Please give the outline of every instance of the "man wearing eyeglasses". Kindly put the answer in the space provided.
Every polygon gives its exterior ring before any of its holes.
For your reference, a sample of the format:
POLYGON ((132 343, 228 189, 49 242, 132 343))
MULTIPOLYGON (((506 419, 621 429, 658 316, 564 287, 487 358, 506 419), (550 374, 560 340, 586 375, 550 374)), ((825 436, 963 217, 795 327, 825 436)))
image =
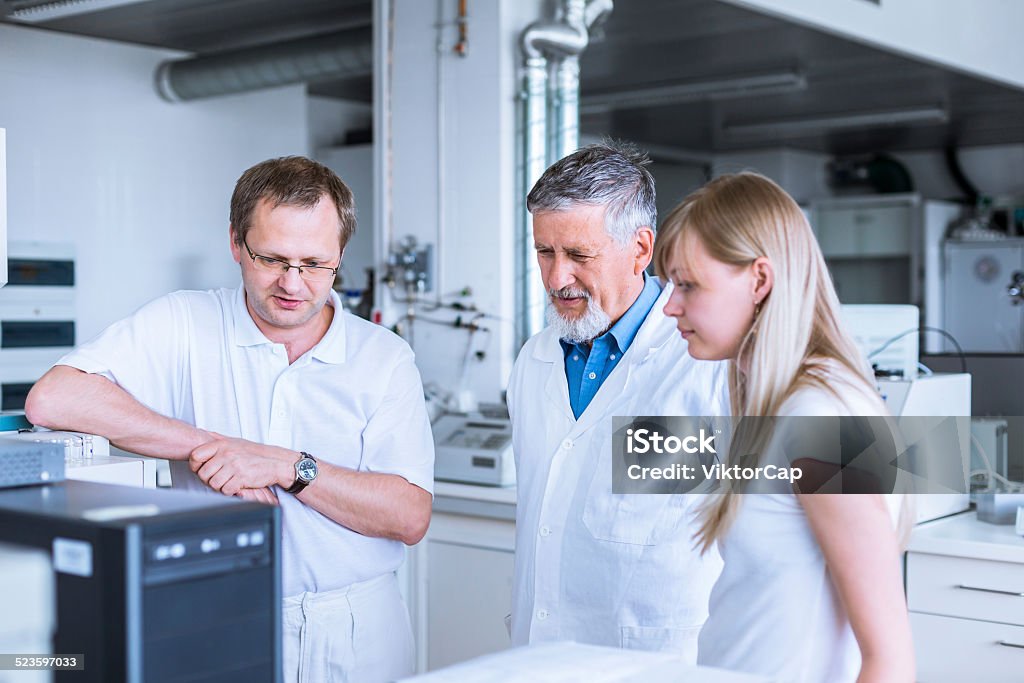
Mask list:
POLYGON ((303 157, 288 157, 260 163, 242 174, 232 195, 229 232, 232 257, 240 264, 242 284, 236 289, 176 292, 153 301, 61 359, 33 388, 25 405, 28 418, 36 425, 95 433, 132 452, 170 459, 174 487, 209 490, 282 505, 285 681, 392 681, 413 672, 413 641, 408 615, 394 575, 404 557, 404 547, 422 539, 430 519, 433 478, 433 446, 420 377, 407 344, 391 332, 344 312, 332 285, 346 244, 356 225, 352 193, 330 169, 303 157))

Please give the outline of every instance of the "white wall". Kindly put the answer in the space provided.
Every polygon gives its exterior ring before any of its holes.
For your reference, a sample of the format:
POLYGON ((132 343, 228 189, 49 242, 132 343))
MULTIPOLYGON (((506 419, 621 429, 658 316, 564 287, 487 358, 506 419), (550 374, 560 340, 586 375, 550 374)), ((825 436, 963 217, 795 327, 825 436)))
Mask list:
MULTIPOLYGON (((342 146, 346 145, 346 134, 351 131, 368 130, 372 128, 373 111, 372 104, 315 96, 308 96, 309 148, 315 155, 322 149, 342 146)), ((372 167, 366 170, 368 175, 372 175, 372 167)))
MULTIPOLYGON (((483 323, 491 329, 490 339, 478 334, 474 342, 487 353, 484 361, 471 360, 466 386, 481 400, 496 401, 507 382, 517 348, 513 348, 515 309, 515 232, 522 196, 517 184, 516 106, 519 33, 540 15, 539 0, 506 0, 474 3, 471 10, 468 57, 462 58, 451 53, 457 38, 452 18, 457 3, 443 3, 444 17, 437 17, 438 4, 418 0, 396 0, 391 61, 391 109, 379 138, 388 167, 381 174, 392 182, 385 192, 388 206, 379 219, 388 240, 397 240, 410 233, 421 242, 441 243, 437 260, 439 277, 431 298, 471 284, 474 304, 494 316, 483 323)), ((457 384, 468 339, 466 331, 418 322, 412 335, 417 361, 426 382, 436 381, 450 389, 457 384)), ((386 296, 378 297, 387 324, 395 321, 406 309, 386 296)), ((435 318, 455 318, 441 310, 430 315, 435 318)))
POLYGON ((805 204, 813 199, 832 195, 825 181, 824 166, 828 159, 828 155, 785 148, 778 149, 728 153, 715 155, 711 173, 715 177, 723 174, 744 171, 756 171, 774 180, 800 203, 805 204))
POLYGON ((342 285, 345 290, 364 289, 366 285, 366 267, 379 267, 374 252, 374 183, 373 149, 371 143, 345 145, 346 135, 351 131, 370 130, 373 123, 372 104, 309 96, 308 104, 310 148, 315 158, 336 172, 353 192, 357 211, 357 229, 346 248, 342 265, 342 285))
POLYGON ((655 179, 657 206, 657 218, 659 226, 667 216, 689 193, 698 188, 706 182, 706 173, 704 167, 693 164, 682 164, 663 161, 655 157, 649 169, 655 179))
POLYGON ((1024 42, 1021 38, 1021 28, 1024 24, 1024 3, 1019 0, 883 0, 877 4, 864 0, 721 0, 728 3, 773 15, 893 52, 1006 84, 1024 87, 1024 42))
POLYGON ((78 341, 83 341, 148 300, 177 288, 204 288, 236 284, 238 276, 227 245, 228 204, 236 177, 252 164, 273 156, 308 153, 306 90, 299 86, 174 105, 161 100, 152 86, 155 65, 177 53, 0 24, 0 127, 7 130, 8 239, 74 243, 77 257, 78 341))

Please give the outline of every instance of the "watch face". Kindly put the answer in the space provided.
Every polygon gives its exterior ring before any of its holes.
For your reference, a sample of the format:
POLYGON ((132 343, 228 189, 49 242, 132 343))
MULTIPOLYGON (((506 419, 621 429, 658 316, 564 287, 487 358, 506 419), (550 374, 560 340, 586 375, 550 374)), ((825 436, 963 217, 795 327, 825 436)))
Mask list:
POLYGON ((297 463, 297 473, 300 478, 305 481, 308 482, 312 481, 317 475, 317 466, 315 461, 308 458, 304 458, 297 463))

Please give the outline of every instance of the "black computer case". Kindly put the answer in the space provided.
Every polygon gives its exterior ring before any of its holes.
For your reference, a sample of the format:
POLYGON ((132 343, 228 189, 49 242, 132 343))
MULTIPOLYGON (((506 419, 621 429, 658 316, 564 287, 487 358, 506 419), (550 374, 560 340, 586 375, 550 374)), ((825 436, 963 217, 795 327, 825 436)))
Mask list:
POLYGON ((218 495, 68 481, 57 484, 0 491, 0 541, 41 548, 53 553, 57 587, 57 625, 53 654, 84 654, 84 671, 57 671, 55 681, 124 681, 128 683, 265 681, 277 683, 281 675, 280 516, 278 508, 218 495))

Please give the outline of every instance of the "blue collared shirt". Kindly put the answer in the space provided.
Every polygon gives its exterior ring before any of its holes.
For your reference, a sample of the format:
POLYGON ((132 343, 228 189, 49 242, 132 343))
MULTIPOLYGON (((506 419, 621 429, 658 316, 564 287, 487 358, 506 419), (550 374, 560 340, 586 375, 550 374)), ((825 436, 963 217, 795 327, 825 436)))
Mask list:
POLYGON ((568 384, 570 403, 574 416, 578 419, 631 344, 660 294, 661 290, 656 280, 645 275, 643 289, 634 303, 606 333, 593 340, 592 345, 574 344, 560 340, 564 353, 565 370, 568 384))

